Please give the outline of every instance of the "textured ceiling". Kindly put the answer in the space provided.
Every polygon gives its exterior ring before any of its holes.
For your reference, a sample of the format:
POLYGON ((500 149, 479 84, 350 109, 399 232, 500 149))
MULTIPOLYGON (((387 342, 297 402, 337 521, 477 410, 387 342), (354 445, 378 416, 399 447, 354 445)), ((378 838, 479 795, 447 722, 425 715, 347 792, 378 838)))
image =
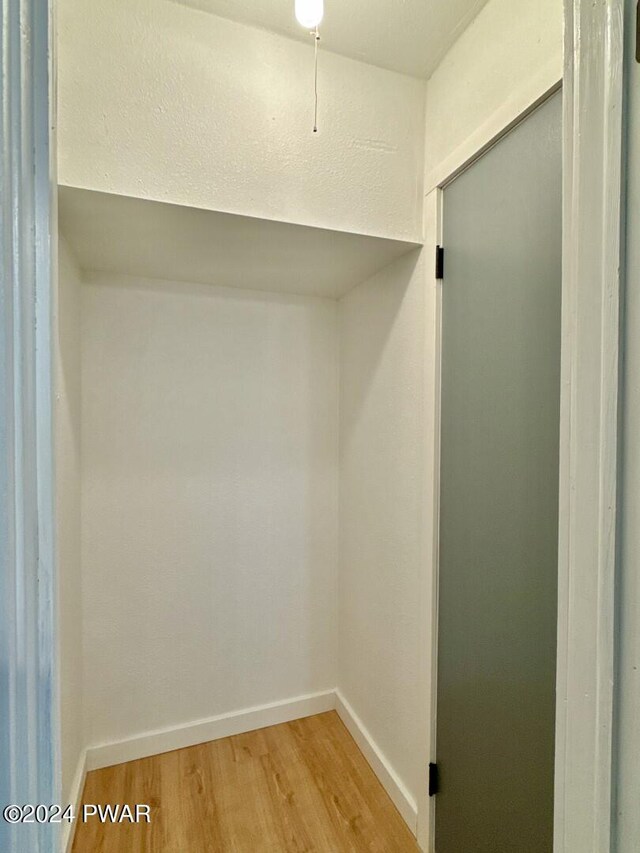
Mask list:
MULTIPOLYGON (((324 48, 360 61, 419 77, 428 77, 454 41, 485 4, 488 0, 325 0, 325 14, 321 29, 322 44, 324 48)), ((309 40, 309 35, 298 25, 294 15, 294 0, 174 0, 183 4, 298 39, 309 40)))

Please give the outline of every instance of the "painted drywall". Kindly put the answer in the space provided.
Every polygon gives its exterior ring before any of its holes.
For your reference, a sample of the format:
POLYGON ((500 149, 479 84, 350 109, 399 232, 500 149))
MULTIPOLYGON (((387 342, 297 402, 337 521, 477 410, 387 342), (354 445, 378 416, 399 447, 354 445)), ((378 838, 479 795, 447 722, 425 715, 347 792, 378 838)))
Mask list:
POLYGON ((62 803, 72 802, 72 784, 83 749, 82 628, 81 595, 81 306, 81 276, 75 260, 65 240, 59 240, 59 260, 56 314, 55 361, 55 406, 56 534, 58 577, 58 615, 61 746, 62 803))
POLYGON ((426 130, 426 175, 425 188, 428 192, 492 139, 498 129, 504 128, 546 91, 561 79, 563 71, 563 0, 535 0, 515 3, 511 0, 490 0, 448 53, 430 78, 427 89, 426 130))
POLYGON ((640 844, 640 753, 638 733, 638 720, 640 713, 640 579, 638 568, 640 549, 640 448, 637 443, 640 431, 640 66, 634 61, 636 0, 628 0, 626 8, 627 53, 625 70, 627 91, 626 118, 627 145, 626 184, 627 238, 626 243, 626 280, 624 300, 622 387, 621 401, 622 451, 620 468, 622 481, 619 522, 620 548, 618 602, 619 634, 619 653, 615 700, 616 706, 616 719, 613 780, 615 793, 614 845, 617 853, 636 853, 640 844))
MULTIPOLYGON (((430 756, 426 733, 430 730, 428 683, 431 640, 428 605, 434 569, 435 537, 433 484, 436 447, 438 288, 433 277, 433 250, 439 239, 436 195, 432 191, 425 200, 425 258, 412 269, 409 255, 341 299, 341 341, 339 687, 413 798, 418 801, 420 839, 426 845, 430 831, 425 769, 430 756)), ((425 143, 425 186, 429 189, 460 166, 561 79, 562 71, 562 0, 522 4, 491 0, 442 60, 428 83, 425 143)))
POLYGON ((58 5, 58 109, 59 179, 62 184, 278 220, 412 240, 420 236, 425 82, 323 51, 319 74, 319 133, 313 134, 313 46, 215 16, 177 0, 62 0, 58 5))
POLYGON ((339 654, 338 687, 412 797, 416 800, 424 772, 420 742, 421 733, 420 634, 421 625, 420 592, 425 576, 421 552, 424 508, 423 474, 425 439, 424 385, 425 267, 419 252, 413 252, 351 291, 340 303, 340 501, 339 654))
POLYGON ((72 247, 83 268, 121 274, 303 295, 338 297, 403 254, 416 248, 415 243, 309 227, 67 187, 60 187, 58 195, 61 224, 72 241, 72 247))
MULTIPOLYGON (((412 798, 419 800, 425 788, 423 651, 426 613, 422 588, 433 568, 424 557, 424 532, 433 500, 424 490, 425 456, 433 450, 435 390, 435 344, 436 290, 430 273, 436 234, 429 196, 425 261, 415 251, 356 288, 340 302, 95 274, 83 288, 83 568, 85 733, 88 744, 117 741, 153 730, 338 687, 412 798), (340 578, 337 574, 338 352, 340 356, 340 578)), ((503 0, 492 0, 443 61, 428 85, 427 160, 423 161, 423 83, 334 56, 325 58, 327 101, 318 138, 309 135, 306 76, 310 51, 303 45, 208 15, 175 2, 91 3, 63 0, 60 11, 60 170, 63 183, 111 192, 392 237, 415 238, 421 231, 423 166, 429 179, 482 145, 561 76, 561 2, 545 0, 514 12, 503 0)))
POLYGON ((91 274, 82 291, 82 380, 84 685, 87 743, 95 745, 335 687, 337 545, 337 304, 332 300, 91 274))

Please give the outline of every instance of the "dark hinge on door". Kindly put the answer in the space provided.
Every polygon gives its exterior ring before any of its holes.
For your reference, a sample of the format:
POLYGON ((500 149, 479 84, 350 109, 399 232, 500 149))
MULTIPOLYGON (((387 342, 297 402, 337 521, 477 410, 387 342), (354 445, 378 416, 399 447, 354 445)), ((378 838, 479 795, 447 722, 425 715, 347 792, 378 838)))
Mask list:
POLYGON ((640 64, 640 0, 638 0, 637 10, 636 25, 636 59, 640 64))
POLYGON ((434 796, 439 793, 439 778, 438 767, 436 763, 429 763, 429 795, 430 797, 434 796))
POLYGON ((441 281, 444 277, 444 248, 441 246, 436 246, 436 279, 441 281))

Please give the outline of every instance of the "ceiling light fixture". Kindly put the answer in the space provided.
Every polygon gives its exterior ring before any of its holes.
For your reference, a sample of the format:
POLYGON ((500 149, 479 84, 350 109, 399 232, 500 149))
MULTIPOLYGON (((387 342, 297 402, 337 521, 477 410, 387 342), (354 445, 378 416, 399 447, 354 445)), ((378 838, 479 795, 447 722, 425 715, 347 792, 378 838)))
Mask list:
POLYGON ((295 0, 295 12, 298 22, 304 27, 310 29, 316 29, 322 21, 324 12, 324 4, 323 0, 295 0))
POLYGON ((303 27, 311 30, 311 34, 314 38, 315 53, 314 60, 314 121, 313 132, 317 134, 318 98, 318 51, 320 38, 319 27, 324 15, 324 0, 295 0, 295 14, 298 21, 303 27))

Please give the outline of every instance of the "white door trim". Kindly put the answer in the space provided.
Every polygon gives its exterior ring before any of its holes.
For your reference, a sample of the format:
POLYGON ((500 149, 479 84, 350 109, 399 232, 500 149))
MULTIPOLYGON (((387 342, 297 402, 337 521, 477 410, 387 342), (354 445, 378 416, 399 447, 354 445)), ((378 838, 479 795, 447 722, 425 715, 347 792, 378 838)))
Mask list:
MULTIPOLYGON (((59 803, 57 686, 56 677, 53 486, 52 297, 52 244, 56 231, 52 210, 54 165, 50 143, 51 70, 50 9, 48 0, 1 0, 0 37, 2 48, 2 114, 0 118, 0 619, 0 800, 2 804, 59 803)), ((0 819, 0 848, 10 853, 28 850, 38 853, 52 853, 58 846, 59 827, 52 825, 13 826, 0 819)))
MULTIPOLYGON (((565 0, 563 313, 559 547, 558 651, 555 793, 555 853, 610 853, 614 648, 614 602, 618 425, 619 293, 620 280, 623 0, 565 0)), ((424 562, 427 568, 423 594, 424 629, 421 637, 425 784, 418 801, 418 840, 423 851, 435 851, 435 810, 426 788, 427 762, 435 760, 437 664, 441 303, 441 288, 431 272, 426 283, 425 384, 426 410, 432 413, 426 438, 428 447, 424 475, 427 515, 425 519, 424 562)), ((497 114, 472 152, 468 147, 437 170, 437 184, 430 184, 425 201, 425 245, 429 251, 442 241, 442 188, 557 88, 547 83, 545 89, 533 94, 525 111, 497 114)))
POLYGON ((522 83, 516 80, 509 96, 477 129, 460 144, 441 162, 434 166, 425 178, 425 196, 449 182, 467 166, 476 159, 531 111, 562 85, 557 72, 557 62, 553 61, 546 66, 541 68, 538 74, 522 83))
POLYGON ((429 798, 426 784, 428 763, 436 760, 437 662, 438 622, 438 577, 439 555, 441 379, 442 286, 435 276, 435 246, 443 243, 443 208, 444 188, 496 144, 543 103, 562 88, 562 80, 550 80, 547 74, 544 79, 544 90, 527 89, 528 101, 513 101, 509 110, 502 109, 484 126, 482 135, 473 135, 478 149, 466 145, 460 148, 457 157, 447 158, 447 168, 438 168, 439 184, 427 193, 425 200, 425 252, 433 248, 434 264, 426 283, 425 354, 425 410, 431 414, 427 434, 428 449, 423 479, 427 512, 424 522, 423 551, 427 577, 423 589, 421 647, 421 671, 423 719, 423 730, 426 734, 424 755, 425 785, 418 798, 418 841, 422 850, 432 853, 435 849, 435 798, 429 798))
POLYGON ((611 849, 615 567, 618 424, 619 300, 621 248, 621 186, 623 75, 623 0, 565 0, 565 52, 563 318, 558 647, 554 850, 558 853, 607 853, 611 849))

